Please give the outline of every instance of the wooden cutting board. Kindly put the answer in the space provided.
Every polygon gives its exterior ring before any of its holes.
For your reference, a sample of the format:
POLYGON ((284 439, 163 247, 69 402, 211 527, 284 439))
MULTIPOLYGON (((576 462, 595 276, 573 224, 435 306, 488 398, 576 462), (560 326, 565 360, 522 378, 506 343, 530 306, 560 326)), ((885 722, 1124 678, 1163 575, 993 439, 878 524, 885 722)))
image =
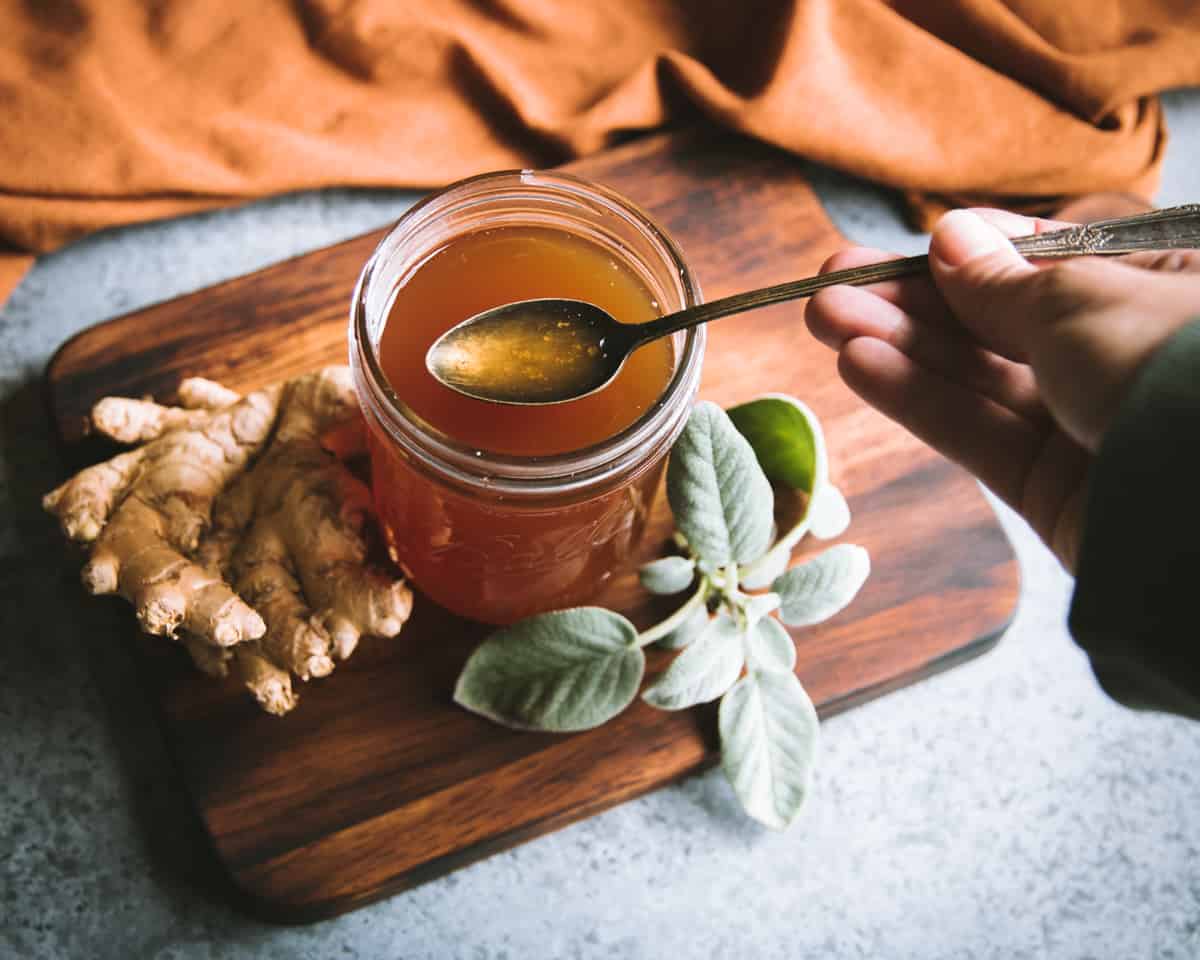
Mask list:
MULTIPOLYGON (((241 902, 269 918, 303 922, 354 908, 677 779, 715 761, 715 709, 663 713, 638 702, 603 729, 569 736, 509 732, 453 706, 450 693, 460 666, 488 629, 457 619, 418 596, 413 617, 396 641, 371 641, 329 678, 303 686, 300 707, 283 719, 267 716, 236 688, 196 674, 179 648, 145 637, 139 643, 149 695, 160 705, 164 733, 189 795, 241 902)), ((822 419, 829 439, 833 478, 847 495, 855 519, 842 540, 864 544, 872 555, 873 575, 852 605, 826 624, 796 632, 799 675, 824 717, 974 656, 993 644, 1013 613, 1019 580, 1014 555, 981 492, 969 477, 866 407, 840 384, 831 354, 807 335, 799 305, 786 305, 720 321, 711 327, 701 395, 727 405, 770 391, 787 391, 804 399, 822 419)), ((380 231, 100 324, 66 342, 46 369, 49 404, 73 464, 106 451, 81 438, 85 413, 97 398, 109 394, 168 396, 183 375, 203 375, 244 390, 345 358, 348 302, 359 270, 381 236, 380 231)), ((709 299, 809 274, 844 241, 827 218, 793 157, 737 138, 658 137, 627 145, 567 168, 616 188, 648 209, 676 237, 709 299)), ((632 568, 600 599, 644 625, 662 611, 640 591, 632 568)), ((669 535, 670 517, 660 496, 643 549, 645 559, 661 553, 669 535)), ((660 671, 667 659, 655 653, 648 673, 660 671)))

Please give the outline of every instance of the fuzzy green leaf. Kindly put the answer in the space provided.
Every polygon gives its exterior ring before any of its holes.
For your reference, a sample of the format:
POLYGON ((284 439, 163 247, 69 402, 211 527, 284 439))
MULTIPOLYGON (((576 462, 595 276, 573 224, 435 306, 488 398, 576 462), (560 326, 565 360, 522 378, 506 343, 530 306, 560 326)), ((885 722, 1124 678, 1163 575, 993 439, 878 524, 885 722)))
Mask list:
POLYGON ((737 431, 724 411, 710 401, 697 404, 671 453, 667 474, 667 493, 677 526, 694 552, 711 570, 732 563, 749 563, 763 554, 770 546, 774 495, 748 441, 737 431))
POLYGON ((841 535, 849 525, 851 517, 849 507, 840 490, 830 482, 819 486, 808 506, 807 515, 809 522, 809 530, 817 539, 831 539, 841 535))
POLYGON ((643 693, 643 699, 655 707, 666 710, 677 710, 713 700, 721 696, 733 685, 742 669, 744 657, 739 627, 727 613, 723 612, 715 617, 701 635, 677 656, 658 680, 643 693))
POLYGON ((768 672, 794 672, 796 661, 796 648, 792 638, 786 629, 777 619, 768 616, 758 621, 745 637, 747 669, 768 672))
POLYGON ((743 603, 743 609, 749 624, 753 625, 778 608, 781 603, 780 597, 775 592, 748 596, 743 603))
POLYGON ((646 564, 640 568, 639 577, 642 586, 651 593, 662 595, 674 594, 682 591, 690 585, 694 577, 695 565, 692 560, 679 556, 669 556, 646 564))
POLYGON ((779 544, 750 566, 741 576, 741 584, 748 589, 757 589, 768 586, 777 576, 787 569, 792 553, 792 547, 786 544, 779 544))
POLYGON ((839 544, 802 564, 792 567, 774 581, 771 588, 781 596, 780 618, 791 626, 804 626, 824 621, 841 610, 852 600, 869 576, 870 562, 867 550, 857 545, 839 544))
POLYGON ((627 619, 611 611, 596 607, 582 607, 544 614, 519 622, 492 635, 471 655, 458 679, 453 699, 463 707, 507 726, 556 732, 568 732, 594 728, 622 711, 635 697, 644 673, 644 654, 637 644, 637 631, 627 619))
POLYGON ((654 645, 659 649, 672 650, 677 650, 687 646, 695 640, 707 627, 710 621, 710 616, 705 604, 700 604, 695 607, 684 621, 670 633, 656 641, 654 645))
POLYGON ((719 712, 722 766, 744 808, 749 815, 772 828, 784 829, 797 817, 809 793, 819 731, 818 717, 810 699, 793 673, 752 671, 734 685, 721 701, 719 712))
POLYGON ((771 394, 729 409, 728 413, 735 426, 748 440, 769 480, 791 488, 811 493, 824 478, 825 468, 824 442, 816 416, 801 402, 787 395, 771 394))

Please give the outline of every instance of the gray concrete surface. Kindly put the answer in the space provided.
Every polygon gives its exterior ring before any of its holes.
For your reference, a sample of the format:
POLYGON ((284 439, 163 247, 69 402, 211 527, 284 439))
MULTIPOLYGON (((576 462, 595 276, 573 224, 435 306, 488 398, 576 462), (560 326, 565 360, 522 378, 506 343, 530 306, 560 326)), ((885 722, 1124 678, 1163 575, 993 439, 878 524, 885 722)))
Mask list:
MULTIPOLYGON (((997 649, 980 660, 831 720, 825 726, 816 795, 801 822, 784 836, 760 829, 741 815, 719 771, 699 776, 350 915, 308 927, 277 928, 248 919, 229 908, 184 812, 150 710, 137 689, 127 642, 128 618, 119 605, 84 599, 55 532, 39 513, 36 498, 60 476, 39 391, 39 376, 50 354, 67 336, 97 321, 386 223, 411 202, 410 194, 330 192, 264 202, 245 209, 106 233, 41 260, 0 314, 0 413, 3 425, 0 500, 0 957, 189 960, 221 958, 693 958, 1110 958, 1172 960, 1200 958, 1200 726, 1169 716, 1130 713, 1106 700, 1062 626, 1071 582, 1017 518, 999 510, 1021 560, 1023 589, 1018 617, 997 649)), ((814 167, 817 188, 844 232, 859 241, 911 252, 925 241, 902 227, 893 198, 877 188, 814 167)), ((1200 90, 1167 97, 1173 136, 1160 203, 1200 199, 1200 90)))

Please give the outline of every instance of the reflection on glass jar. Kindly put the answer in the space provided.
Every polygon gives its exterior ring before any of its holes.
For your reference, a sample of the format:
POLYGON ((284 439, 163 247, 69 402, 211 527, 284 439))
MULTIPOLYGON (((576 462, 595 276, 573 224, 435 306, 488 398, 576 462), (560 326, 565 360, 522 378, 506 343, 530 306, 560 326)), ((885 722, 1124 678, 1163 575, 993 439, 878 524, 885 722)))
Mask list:
POLYGON ((423 593, 458 614, 500 624, 540 611, 578 604, 597 592, 628 557, 642 534, 670 446, 686 420, 698 385, 705 338, 701 328, 638 350, 614 383, 592 396, 545 408, 498 405, 461 396, 435 382, 424 368, 424 354, 437 335, 476 312, 516 300, 540 297, 570 297, 596 302, 624 322, 637 322, 696 303, 700 295, 675 245, 640 211, 610 191, 564 175, 509 172, 478 177, 450 186, 409 211, 383 240, 364 269, 352 304, 350 361, 369 429, 373 490, 390 552, 423 593))

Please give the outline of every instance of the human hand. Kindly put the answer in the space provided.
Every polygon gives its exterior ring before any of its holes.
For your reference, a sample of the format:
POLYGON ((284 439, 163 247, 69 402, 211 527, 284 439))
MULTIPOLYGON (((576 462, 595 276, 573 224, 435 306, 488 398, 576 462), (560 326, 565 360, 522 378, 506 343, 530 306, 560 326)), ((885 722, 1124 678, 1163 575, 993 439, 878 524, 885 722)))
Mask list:
MULTIPOLYGON (((1118 259, 1084 258, 1036 264, 1019 256, 1006 238, 1067 226, 993 210, 948 213, 933 231, 930 252, 931 275, 859 288, 833 286, 815 296, 806 312, 809 328, 818 339, 839 352, 839 370, 846 383, 865 400, 972 473, 1023 515, 1069 570, 1074 570, 1082 528, 1085 484, 1089 465, 1138 368, 1171 334, 1200 313, 1200 255, 1193 251, 1133 255, 1118 259)), ((823 272, 876 262, 891 255, 861 247, 836 253, 823 267, 823 272)))

